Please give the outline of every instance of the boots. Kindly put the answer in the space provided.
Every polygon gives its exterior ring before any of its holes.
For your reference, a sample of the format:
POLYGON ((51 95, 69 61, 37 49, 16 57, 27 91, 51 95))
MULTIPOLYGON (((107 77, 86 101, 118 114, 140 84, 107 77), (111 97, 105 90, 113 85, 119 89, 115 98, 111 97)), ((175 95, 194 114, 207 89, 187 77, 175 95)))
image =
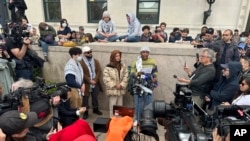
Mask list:
POLYGON ((83 115, 83 119, 87 119, 88 117, 88 110, 86 110, 83 115))
POLYGON ((97 114, 98 115, 102 115, 102 114, 101 110, 100 112, 98 108, 93 108, 93 113, 97 114))

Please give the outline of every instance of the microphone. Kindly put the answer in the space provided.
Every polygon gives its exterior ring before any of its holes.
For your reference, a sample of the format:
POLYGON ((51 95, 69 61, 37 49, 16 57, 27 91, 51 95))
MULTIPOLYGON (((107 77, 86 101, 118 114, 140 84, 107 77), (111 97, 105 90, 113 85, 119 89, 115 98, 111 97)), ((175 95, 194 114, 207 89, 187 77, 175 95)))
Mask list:
POLYGON ((62 83, 57 83, 53 85, 46 86, 46 89, 50 89, 58 87, 63 86, 67 84, 67 82, 60 82, 62 83))
POLYGON ((173 78, 177 79, 178 78, 177 75, 173 75, 173 78))

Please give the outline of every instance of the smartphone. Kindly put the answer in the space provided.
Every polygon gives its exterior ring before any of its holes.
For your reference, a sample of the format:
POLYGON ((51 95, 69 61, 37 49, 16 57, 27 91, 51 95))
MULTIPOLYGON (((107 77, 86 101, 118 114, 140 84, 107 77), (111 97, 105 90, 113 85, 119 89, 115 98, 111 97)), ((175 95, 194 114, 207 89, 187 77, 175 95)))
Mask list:
POLYGON ((199 61, 199 54, 197 52, 196 55, 197 61, 199 61))

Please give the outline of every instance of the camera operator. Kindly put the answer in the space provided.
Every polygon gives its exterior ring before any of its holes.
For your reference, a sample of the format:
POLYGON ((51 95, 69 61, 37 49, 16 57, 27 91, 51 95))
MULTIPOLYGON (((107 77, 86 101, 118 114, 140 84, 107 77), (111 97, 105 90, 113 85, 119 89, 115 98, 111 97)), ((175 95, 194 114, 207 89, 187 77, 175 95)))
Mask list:
POLYGON ((13 27, 11 33, 10 38, 9 36, 6 40, 6 47, 11 59, 14 59, 16 63, 15 73, 16 75, 15 79, 18 80, 19 78, 30 79, 31 81, 32 77, 32 70, 33 66, 32 61, 33 58, 30 58, 28 55, 28 50, 31 50, 30 39, 27 37, 22 37, 23 31, 22 27, 19 27, 21 25, 14 25, 14 24, 11 26, 17 26, 17 27, 13 27))
MULTIPOLYGON (((142 46, 140 52, 140 56, 138 56, 137 60, 132 62, 131 67, 131 76, 129 77, 134 77, 136 82, 134 83, 138 83, 139 80, 139 85, 141 81, 145 81, 140 85, 143 85, 148 88, 152 90, 156 87, 157 87, 157 72, 158 74, 157 65, 155 59, 149 57, 150 50, 149 47, 145 46, 142 46), (147 73, 146 70, 149 70, 147 73)), ((137 126, 138 121, 140 120, 143 108, 144 107, 153 101, 153 95, 141 90, 140 87, 138 90, 136 86, 135 88, 135 92, 133 92, 134 101, 135 113, 134 126, 137 126)))
POLYGON ((205 95, 207 95, 213 86, 213 82, 215 75, 215 68, 213 64, 213 63, 215 60, 215 54, 213 50, 209 49, 204 49, 203 48, 202 53, 200 56, 200 64, 196 70, 192 72, 191 72, 189 68, 185 63, 184 69, 190 78, 189 79, 181 78, 177 78, 179 82, 183 82, 189 84, 189 87, 192 91, 192 98, 194 102, 200 106, 202 106, 202 104, 204 100, 205 95))
POLYGON ((70 125, 76 121, 79 117, 81 115, 86 111, 86 107, 75 108, 71 108, 70 103, 70 98, 72 97, 72 93, 71 88, 65 87, 64 86, 63 94, 61 96, 61 101, 58 107, 59 116, 60 120, 60 124, 61 123, 63 128, 70 125))

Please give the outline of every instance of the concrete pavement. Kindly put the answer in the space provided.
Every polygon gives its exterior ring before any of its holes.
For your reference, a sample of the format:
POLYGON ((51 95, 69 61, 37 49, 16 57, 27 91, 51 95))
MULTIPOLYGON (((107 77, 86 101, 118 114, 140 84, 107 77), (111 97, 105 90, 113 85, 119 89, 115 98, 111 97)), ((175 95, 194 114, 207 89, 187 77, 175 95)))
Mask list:
MULTIPOLYGON (((92 114, 92 109, 90 109, 89 112, 89 116, 87 120, 89 123, 92 129, 93 129, 93 123, 97 118, 98 117, 103 117, 108 118, 109 116, 109 111, 106 111, 102 110, 103 114, 102 116, 99 116, 93 113, 92 114)), ((165 141, 164 134, 165 134, 165 130, 163 126, 159 125, 158 124, 158 128, 157 132, 159 136, 160 141, 165 141)), ((95 136, 97 137, 98 141, 105 141, 106 139, 106 133, 96 132, 94 132, 95 136)), ((143 140, 144 141, 154 141, 156 140, 152 137, 148 137, 142 134, 140 134, 140 137, 141 141, 143 140)), ((136 131, 135 127, 134 130, 136 131)))

